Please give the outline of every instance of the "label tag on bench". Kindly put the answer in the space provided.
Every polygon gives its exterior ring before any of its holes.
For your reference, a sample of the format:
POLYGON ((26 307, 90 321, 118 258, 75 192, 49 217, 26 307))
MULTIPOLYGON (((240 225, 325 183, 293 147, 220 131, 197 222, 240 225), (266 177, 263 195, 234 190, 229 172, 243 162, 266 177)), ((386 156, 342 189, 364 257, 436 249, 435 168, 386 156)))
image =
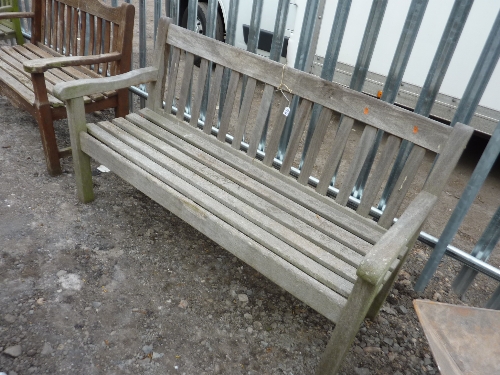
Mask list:
POLYGON ((287 116, 286 117, 288 116, 290 112, 290 108, 289 107, 285 107, 284 112, 283 110, 283 115, 287 116))

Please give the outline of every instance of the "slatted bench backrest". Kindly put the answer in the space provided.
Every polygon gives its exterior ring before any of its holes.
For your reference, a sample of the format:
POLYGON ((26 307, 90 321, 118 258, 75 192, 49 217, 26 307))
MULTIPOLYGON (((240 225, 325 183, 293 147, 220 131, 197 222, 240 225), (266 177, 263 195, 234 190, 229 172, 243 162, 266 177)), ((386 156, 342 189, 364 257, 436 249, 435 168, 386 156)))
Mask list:
POLYGON ((130 70, 130 59, 133 35, 134 9, 130 4, 123 3, 118 7, 112 7, 98 1, 70 0, 38 0, 33 2, 33 9, 35 16, 32 25, 32 37, 31 42, 40 46, 47 46, 60 55, 69 56, 75 56, 94 55, 112 52, 122 53, 122 59, 118 62, 95 64, 88 67, 101 75, 114 75, 130 70))
MULTIPOLYGON (((23 38, 21 32, 21 28, 20 24, 19 19, 4 19, 0 21, 0 40, 13 38, 17 39, 17 44, 23 44, 23 38)), ((17 0, 0 0, 0 6, 2 12, 6 11, 15 12, 19 11, 18 7, 17 0)))
POLYGON ((243 137, 248 146, 247 157, 255 158, 274 95, 281 98, 279 109, 270 115, 270 134, 266 137, 264 164, 271 166, 278 150, 278 145, 286 120, 283 111, 293 96, 299 96, 300 102, 290 138, 280 171, 284 175, 288 176, 315 103, 322 107, 314 133, 297 182, 306 185, 312 172, 328 127, 331 121, 341 122, 337 129, 333 143, 320 174, 316 192, 325 196, 342 158, 354 122, 364 123, 364 129, 343 179, 339 184, 339 192, 334 201, 345 206, 378 130, 382 130, 389 135, 366 186, 357 213, 366 217, 392 164, 401 141, 408 140, 414 145, 400 178, 379 222, 384 229, 390 226, 427 151, 441 154, 423 189, 434 194, 440 193, 461 151, 465 146, 463 139, 464 126, 460 124, 452 128, 366 95, 258 56, 206 37, 195 34, 169 23, 167 33, 160 29, 158 43, 166 49, 156 51, 154 64, 164 72, 163 87, 151 85, 148 107, 162 113, 162 100, 166 100, 165 112, 170 113, 172 104, 177 107, 177 118, 183 120, 191 84, 192 87, 190 126, 198 126, 206 78, 211 75, 204 129, 204 133, 211 134, 213 125, 219 128, 217 138, 225 143, 227 131, 232 128, 232 147, 239 150, 243 137), (231 72, 225 101, 219 114, 219 98, 224 71, 231 72), (193 79, 195 55, 201 57, 201 61, 196 84, 193 79), (247 81, 241 101, 237 100, 238 85, 242 80, 247 81), (254 98, 256 114, 249 123, 250 112, 254 98), (262 93, 256 89, 258 81, 264 85, 262 93), (179 72, 179 66, 184 61, 182 78, 179 72), (275 95, 277 89, 283 89, 284 95, 275 95), (215 71, 210 71, 211 62, 215 67, 215 71), (453 143, 455 147, 445 146, 453 143))

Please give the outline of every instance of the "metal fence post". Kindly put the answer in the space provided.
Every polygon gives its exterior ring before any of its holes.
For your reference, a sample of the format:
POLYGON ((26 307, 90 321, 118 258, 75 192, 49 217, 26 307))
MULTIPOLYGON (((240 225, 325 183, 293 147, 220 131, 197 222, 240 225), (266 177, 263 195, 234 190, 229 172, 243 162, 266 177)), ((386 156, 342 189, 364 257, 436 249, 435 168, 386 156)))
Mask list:
MULTIPOLYGON (((139 0, 139 67, 142 68, 146 66, 146 25, 145 0, 139 0)), ((145 107, 145 100, 142 96, 140 99, 140 107, 141 109, 145 107)), ((146 90, 146 86, 141 84, 140 89, 144 91, 146 90)))
MULTIPOLYGON (((400 39, 385 83, 382 92, 381 100, 388 102, 392 104, 395 102, 415 41, 429 0, 413 0, 410 6, 400 39)), ((364 164, 352 193, 356 198, 361 198, 366 183, 378 149, 384 133, 383 131, 379 130, 373 145, 364 164)))
POLYGON ((423 291, 438 267, 439 263, 444 255, 446 250, 447 245, 451 242, 471 205, 478 193, 494 163, 500 153, 500 122, 499 122, 488 143, 459 201, 439 239, 414 288, 417 291, 423 291))
MULTIPOLYGON (((424 116, 428 117, 440 88, 466 21, 474 0, 456 0, 453 6, 428 74, 415 107, 414 112, 424 116)), ((399 176, 413 146, 409 141, 402 141, 395 163, 391 171, 388 181, 378 205, 378 209, 384 209, 399 176)))

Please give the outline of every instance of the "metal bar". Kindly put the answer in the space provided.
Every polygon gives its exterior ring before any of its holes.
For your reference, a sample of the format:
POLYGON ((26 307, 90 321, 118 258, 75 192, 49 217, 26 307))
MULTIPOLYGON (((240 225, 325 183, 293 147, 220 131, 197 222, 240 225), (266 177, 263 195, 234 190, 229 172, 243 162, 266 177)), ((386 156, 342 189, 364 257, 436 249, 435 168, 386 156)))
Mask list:
MULTIPOLYGON (((129 90, 129 112, 134 112, 134 98, 133 94, 131 90, 129 90)), ((131 52, 131 56, 130 69, 133 70, 133 62, 134 58, 133 57, 133 49, 131 52)), ((130 3, 131 0, 125 0, 126 3, 130 3)))
MULTIPOLYGON (((270 59, 274 61, 279 61, 281 57, 281 53, 283 48, 285 31, 286 31, 286 24, 289 10, 290 0, 280 0, 278 6, 273 35, 272 43, 270 53, 270 59)), ((266 119, 258 149, 264 150, 269 123, 270 110, 266 119)), ((270 109, 272 106, 272 97, 271 100, 271 104, 270 109)))
MULTIPOLYGON (((486 263, 500 238, 500 205, 499 207, 485 230, 470 255, 486 263)), ((452 288, 457 295, 461 297, 469 287, 478 273, 477 271, 464 266, 456 277, 452 285, 452 288)))
POLYGON ((179 15, 179 9, 180 1, 178 0, 165 0, 169 3, 166 3, 166 11, 168 8, 168 17, 170 17, 176 25, 179 25, 179 20, 180 22, 179 15))
POLYGON ((458 122, 469 124, 470 121, 485 90, 499 59, 500 53, 500 10, 496 18, 484 47, 462 98, 461 99, 451 123, 452 127, 458 122))
POLYGON ((494 293, 490 299, 485 306, 486 308, 491 309, 500 310, 500 286, 499 286, 494 293))
MULTIPOLYGON (((236 29, 239 6, 239 0, 232 0, 230 3, 226 26, 226 38, 225 42, 233 46, 235 45, 236 33, 236 29)), ((223 109, 227 92, 229 80, 229 70, 225 69, 222 80, 221 87, 219 107, 220 108, 219 113, 221 116, 223 109)))
MULTIPOLYGON (((453 6, 444 31, 426 79, 413 112, 428 117, 440 88, 466 21, 474 0, 456 0, 453 6)), ((384 209, 387 202, 392 192, 413 145, 405 139, 401 144, 395 163, 392 169, 386 186, 382 194, 378 207, 384 209)))
POLYGON ((414 288, 417 291, 423 291, 432 277, 445 253, 446 247, 451 242, 470 207, 497 158, 500 153, 500 122, 499 122, 488 143, 467 185, 440 238, 435 248, 425 266, 414 288))
MULTIPOLYGON (((381 99, 392 104, 395 102, 414 44, 429 0, 413 0, 411 4, 404 24, 402 33, 397 46, 386 81, 383 88, 381 99)), ((379 130, 373 145, 354 188, 352 193, 356 198, 361 198, 365 186, 384 132, 379 130)))
MULTIPOLYGON (((139 67, 142 68, 146 66, 146 23, 145 0, 139 0, 139 67)), ((144 108, 146 103, 142 97, 140 100, 140 109, 144 108)), ((143 90, 145 90, 145 85, 140 85, 143 86, 143 90)))
MULTIPOLYGON (((313 38, 315 29, 315 25, 318 19, 318 11, 320 3, 320 0, 307 0, 306 7, 307 11, 305 13, 300 36, 297 51, 294 68, 304 71, 307 67, 308 54, 316 49, 311 45, 313 38)), ((290 106, 291 111, 288 117, 282 134, 280 139, 277 158, 281 160, 285 153, 291 133, 294 120, 294 116, 298 103, 299 98, 295 96, 290 106)))
POLYGON ((189 0, 188 5, 187 12, 188 10, 187 27, 188 29, 194 31, 196 30, 197 14, 198 3, 197 0, 189 0))
MULTIPOLYGON (((346 26, 352 2, 352 0, 340 0, 337 5, 334 21, 331 31, 324 63, 321 74, 321 78, 329 81, 333 80, 334 73, 346 26)), ((319 115, 322 107, 315 103, 312 110, 310 123, 307 132, 300 164, 301 167, 307 153, 312 136, 314 132, 319 115)))

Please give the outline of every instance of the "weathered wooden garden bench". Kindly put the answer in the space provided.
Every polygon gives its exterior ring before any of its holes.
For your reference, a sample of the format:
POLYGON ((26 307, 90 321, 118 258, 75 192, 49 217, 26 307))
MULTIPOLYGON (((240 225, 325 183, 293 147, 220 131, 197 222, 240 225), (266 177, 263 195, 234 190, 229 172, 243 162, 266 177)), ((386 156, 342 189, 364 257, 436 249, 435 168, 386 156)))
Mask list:
MULTIPOLYGON (((5 96, 15 105, 30 112, 38 122, 49 174, 54 175, 61 173, 60 158, 70 155, 70 149, 58 149, 53 122, 66 117, 66 109, 63 102, 52 95, 54 84, 86 78, 120 74, 130 70, 134 19, 134 6, 124 3, 119 7, 110 7, 96 0, 38 0, 33 2, 33 12, 12 13, 18 18, 32 18, 31 42, 23 45, 5 46, 0 49, 0 94, 5 96)), ((128 112, 128 89, 104 90, 85 97, 85 112, 91 112, 108 108, 115 108, 116 116, 125 116, 128 112)))
POLYGON ((7 40, 16 41, 20 45, 24 44, 24 39, 19 18, 15 17, 21 14, 18 10, 18 5, 17 0, 0 0, 0 40, 7 40))
POLYGON ((373 317, 377 313, 421 227, 472 134, 472 128, 459 124, 452 128, 319 78, 290 68, 178 27, 163 18, 160 23, 152 66, 110 78, 58 84, 53 94, 66 101, 79 199, 84 202, 94 200, 90 157, 104 164, 122 178, 317 311, 337 324, 318 369, 319 374, 336 373, 365 316, 373 317), (137 113, 108 122, 86 124, 83 98, 105 87, 114 90, 145 82, 149 82, 147 107, 137 113), (397 188, 378 223, 367 216, 402 139, 415 143, 397 188), (356 212, 346 206, 351 191, 378 129, 390 133, 356 212), (328 188, 339 163, 354 122, 366 124, 335 200, 327 195, 328 188), (392 222, 426 152, 438 153, 439 157, 422 189, 391 228, 392 222), (289 173, 314 102, 321 105, 322 109, 307 156, 297 179, 289 173), (291 96, 290 91, 301 98, 290 141, 281 167, 278 171, 273 164, 286 117, 283 113, 291 96), (309 187, 308 182, 321 143, 332 118, 338 123, 339 113, 344 115, 316 188, 309 187), (273 113, 264 158, 256 157, 258 145, 276 88, 286 88, 277 112, 273 113), (215 126, 223 69, 231 70, 227 94, 217 133, 215 126), (200 108, 208 71, 211 77, 204 127, 199 129, 200 108), (264 85, 263 93, 255 96, 257 115, 249 121, 249 113, 258 81, 264 85), (184 112, 191 82, 193 89, 190 122, 185 121, 184 112), (243 76, 248 77, 241 105, 236 93, 243 76), (202 58, 200 69, 193 67, 194 54, 202 58), (241 144, 246 127, 248 151, 241 144), (178 79, 179 64, 184 63, 182 79, 178 79), (226 141, 228 129, 232 130, 232 144, 226 141), (215 72, 208 69, 209 61, 215 64, 215 72), (175 98, 176 116, 170 113, 175 98), (191 80, 196 70, 197 81, 191 80))

